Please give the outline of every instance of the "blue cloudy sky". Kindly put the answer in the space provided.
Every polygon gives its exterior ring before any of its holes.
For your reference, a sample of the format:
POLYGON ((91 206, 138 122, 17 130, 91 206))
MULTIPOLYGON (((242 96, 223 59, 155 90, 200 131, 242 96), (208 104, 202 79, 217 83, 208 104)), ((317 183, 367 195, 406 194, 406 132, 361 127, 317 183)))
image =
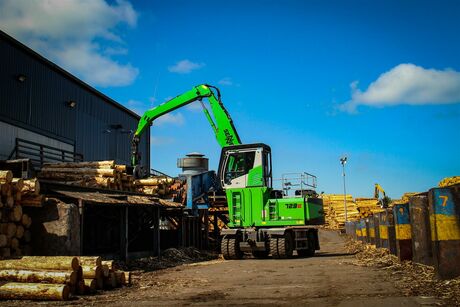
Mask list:
MULTIPOLYGON (((444 176, 460 175, 460 142, 459 135, 460 113, 460 1, 173 1, 142 1, 66 0, 28 1, 2 0, 0 4, 0 28, 18 39, 117 101, 141 114, 146 110, 201 83, 211 83, 221 88, 223 100, 233 119, 243 142, 264 142, 272 146, 275 178, 285 172, 306 171, 318 175, 318 189, 327 193, 342 193, 340 156, 348 155, 347 174, 348 191, 355 196, 371 196, 374 182, 380 183, 392 198, 399 198, 405 191, 424 191, 436 185, 444 176)), ((193 104, 159 119, 151 130, 152 146, 151 153, 152 167, 171 174, 177 174, 176 159, 191 151, 199 151, 209 156, 211 168, 216 168, 220 149, 198 104, 193 104)))

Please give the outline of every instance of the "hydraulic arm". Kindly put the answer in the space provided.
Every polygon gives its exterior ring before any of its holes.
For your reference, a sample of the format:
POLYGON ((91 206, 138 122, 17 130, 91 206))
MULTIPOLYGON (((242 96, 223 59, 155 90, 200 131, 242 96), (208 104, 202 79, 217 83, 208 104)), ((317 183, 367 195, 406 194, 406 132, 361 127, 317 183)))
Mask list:
POLYGON ((140 137, 146 129, 152 124, 154 120, 181 107, 198 100, 201 102, 205 115, 209 122, 215 134, 217 141, 221 147, 232 145, 240 145, 241 141, 232 121, 230 116, 222 103, 219 89, 210 85, 199 85, 190 90, 164 103, 145 112, 140 120, 132 141, 131 162, 132 166, 137 166, 140 161, 140 156, 138 148, 140 137), (206 97, 209 102, 211 110, 213 114, 214 120, 201 100, 206 97))

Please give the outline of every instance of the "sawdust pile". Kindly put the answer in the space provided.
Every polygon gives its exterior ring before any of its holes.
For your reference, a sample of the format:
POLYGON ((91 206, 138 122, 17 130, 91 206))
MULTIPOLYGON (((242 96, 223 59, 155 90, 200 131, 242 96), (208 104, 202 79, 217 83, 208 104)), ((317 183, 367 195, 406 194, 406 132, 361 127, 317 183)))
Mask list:
POLYGON ((388 271, 390 279, 395 282, 396 286, 401 289, 406 296, 433 296, 441 298, 456 306, 460 306, 460 277, 449 280, 441 280, 436 277, 433 267, 407 261, 400 262, 396 256, 390 254, 388 250, 368 245, 358 242, 352 240, 348 240, 346 246, 348 252, 355 254, 356 260, 352 261, 354 265, 368 267, 376 267, 388 271))

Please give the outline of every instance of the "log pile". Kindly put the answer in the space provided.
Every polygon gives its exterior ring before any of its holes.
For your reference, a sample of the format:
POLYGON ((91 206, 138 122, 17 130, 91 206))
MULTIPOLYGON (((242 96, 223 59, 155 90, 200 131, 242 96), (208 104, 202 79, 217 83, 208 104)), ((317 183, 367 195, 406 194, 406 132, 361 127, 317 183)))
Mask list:
POLYGON ((32 222, 31 218, 27 214, 23 214, 23 206, 34 206, 41 205, 44 199, 43 196, 39 196, 40 188, 39 182, 35 179, 25 180, 18 178, 13 178, 12 172, 7 170, 0 170, 0 259, 29 255, 31 252, 30 247, 31 233, 29 229, 32 222))
POLYGON ((23 257, 19 259, 5 260, 0 260, 0 299, 22 299, 45 300, 68 300, 71 295, 79 295, 95 293, 97 289, 109 289, 131 284, 131 277, 130 272, 124 272, 116 269, 112 261, 102 261, 100 257, 49 256, 38 256, 36 257, 23 257))
POLYGON ((81 162, 44 163, 39 175, 40 179, 51 181, 58 183, 69 185, 85 187, 100 188, 123 191, 135 192, 134 178, 126 173, 126 165, 116 165, 114 160, 107 161, 81 162))
POLYGON ((345 204, 344 200, 346 199, 347 213, 347 217, 348 221, 353 221, 359 219, 359 212, 353 199, 352 195, 334 194, 324 194, 322 195, 325 214, 326 227, 332 229, 339 229, 344 227, 345 221, 345 204))
POLYGON ((39 174, 39 179, 67 185, 124 191, 135 192, 165 198, 170 198, 175 201, 183 199, 185 194, 185 186, 184 181, 165 176, 154 176, 146 179, 134 180, 133 176, 127 174, 127 169, 126 165, 117 165, 113 159, 108 161, 78 162, 48 163, 44 164, 39 174))
POLYGON ((447 187, 460 184, 460 176, 455 176, 451 177, 447 177, 443 179, 439 182, 438 187, 447 187))
POLYGON ((371 216, 376 213, 382 212, 385 210, 381 208, 380 201, 376 198, 355 198, 356 205, 360 214, 361 219, 362 218, 366 218, 371 216))

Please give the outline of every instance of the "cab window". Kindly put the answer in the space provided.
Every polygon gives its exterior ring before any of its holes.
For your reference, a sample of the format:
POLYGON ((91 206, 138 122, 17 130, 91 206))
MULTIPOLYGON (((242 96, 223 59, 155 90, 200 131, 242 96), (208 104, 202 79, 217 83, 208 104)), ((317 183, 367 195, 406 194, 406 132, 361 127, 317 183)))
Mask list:
POLYGON ((225 183, 230 184, 232 180, 238 177, 245 175, 253 168, 255 157, 255 152, 243 152, 241 153, 232 153, 228 155, 226 168, 225 169, 225 183))

